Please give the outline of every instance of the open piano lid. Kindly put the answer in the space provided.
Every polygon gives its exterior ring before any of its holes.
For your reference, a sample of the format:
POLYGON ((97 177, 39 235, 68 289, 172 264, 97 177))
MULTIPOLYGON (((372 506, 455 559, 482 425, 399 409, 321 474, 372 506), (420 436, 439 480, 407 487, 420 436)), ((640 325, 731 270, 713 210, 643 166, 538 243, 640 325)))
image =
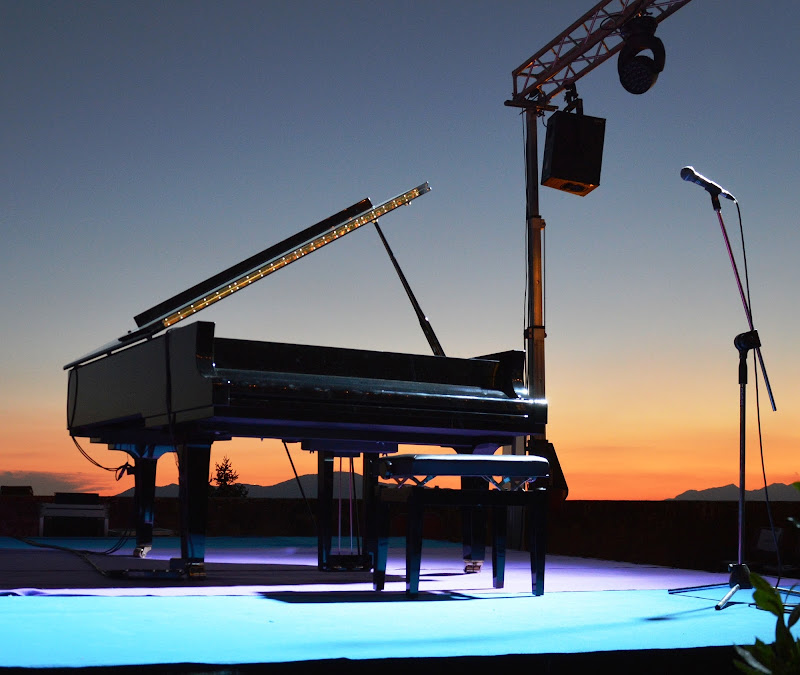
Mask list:
POLYGON ((158 304, 134 317, 138 328, 66 364, 63 369, 68 369, 144 340, 266 276, 356 229, 370 222, 430 191, 430 186, 426 182, 374 207, 368 197, 329 217, 158 304))

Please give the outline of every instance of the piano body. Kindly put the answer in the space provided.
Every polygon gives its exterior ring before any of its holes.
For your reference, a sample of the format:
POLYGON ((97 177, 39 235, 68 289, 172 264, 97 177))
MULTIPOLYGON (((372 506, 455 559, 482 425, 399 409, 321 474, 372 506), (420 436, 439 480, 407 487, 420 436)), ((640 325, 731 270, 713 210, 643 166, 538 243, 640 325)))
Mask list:
MULTIPOLYGON (((209 284, 201 284, 143 314, 140 330, 65 366, 69 370, 67 420, 69 433, 126 453, 134 460, 137 543, 135 553, 144 557, 152 544, 156 466, 160 456, 172 451, 178 454, 181 525, 181 557, 174 566, 188 574, 203 575, 210 454, 212 443, 238 437, 268 438, 301 443, 304 449, 318 452, 319 482, 319 565, 328 566, 331 543, 330 515, 326 505, 332 498, 333 456, 364 454, 364 481, 373 481, 367 457, 397 451, 398 444, 438 446, 461 452, 492 453, 515 438, 544 433, 547 413, 546 401, 529 399, 523 384, 524 352, 513 351, 470 359, 218 338, 213 323, 198 321, 176 328, 163 317, 191 316, 201 294, 204 308, 212 297, 209 284), (179 303, 191 309, 176 312, 179 303)), ((367 199, 301 233, 321 237, 333 227, 349 227, 355 218, 366 223, 371 215, 386 213, 385 204, 363 213, 372 204, 367 199)), ((285 246, 265 250, 270 260, 286 260, 285 246)), ((265 269, 264 257, 253 256, 245 267, 265 269)), ((253 271, 243 274, 241 265, 230 269, 248 284, 253 271)), ((216 286, 226 289, 226 272, 211 278, 216 286)))
MULTIPOLYGON (((324 480, 332 476, 332 464, 322 462, 339 453, 395 452, 399 443, 448 447, 460 452, 493 452, 517 437, 543 432, 547 414, 546 402, 527 399, 523 387, 524 353, 516 351, 469 359, 263 342, 215 337, 214 323, 197 321, 91 362, 73 367, 69 372, 67 416, 69 432, 126 452, 133 458, 137 507, 137 550, 149 548, 152 534, 156 460, 167 452, 178 452, 181 513, 182 558, 187 565, 201 563, 204 555, 205 518, 211 444, 237 437, 271 438, 303 443, 304 449, 318 451, 324 480)), ((331 542, 321 538, 320 564, 324 567, 331 542)))

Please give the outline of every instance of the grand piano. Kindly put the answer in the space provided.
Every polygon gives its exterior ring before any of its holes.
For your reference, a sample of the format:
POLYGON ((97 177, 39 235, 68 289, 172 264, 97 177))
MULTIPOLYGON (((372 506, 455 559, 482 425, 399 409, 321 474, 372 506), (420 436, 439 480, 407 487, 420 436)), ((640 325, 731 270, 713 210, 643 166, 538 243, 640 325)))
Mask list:
MULTIPOLYGON (((136 317, 139 329, 69 364, 67 426, 73 438, 87 438, 133 457, 137 522, 136 555, 145 556, 152 544, 156 463, 165 453, 178 453, 182 556, 172 564, 188 575, 203 575, 210 452, 213 443, 239 437, 281 439, 318 453, 320 503, 332 497, 333 457, 360 454, 366 457, 396 452, 399 444, 437 446, 467 453, 490 453, 520 437, 543 433, 547 414, 546 402, 529 398, 523 382, 524 352, 516 351, 466 358, 386 352, 224 338, 216 336, 213 322, 197 321, 176 328, 172 324, 206 306, 219 288, 227 289, 277 261, 288 259, 290 249, 319 247, 319 240, 359 219, 371 223, 387 212, 364 200, 293 237, 136 317)), ((325 569, 330 562, 330 521, 327 515, 319 523, 319 565, 325 569)), ((364 481, 371 481, 370 462, 364 461, 364 481)))

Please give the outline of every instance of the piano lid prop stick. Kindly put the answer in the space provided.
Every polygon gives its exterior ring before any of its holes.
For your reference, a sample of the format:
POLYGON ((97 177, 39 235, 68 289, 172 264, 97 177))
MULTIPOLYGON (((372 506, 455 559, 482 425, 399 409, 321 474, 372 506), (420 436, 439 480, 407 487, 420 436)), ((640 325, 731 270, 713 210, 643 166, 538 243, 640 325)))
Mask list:
POLYGON ((374 226, 382 242, 404 288, 416 314, 420 325, 427 340, 435 356, 445 356, 445 353, 437 337, 429 320, 421 308, 396 258, 383 233, 377 220, 375 220, 374 226))

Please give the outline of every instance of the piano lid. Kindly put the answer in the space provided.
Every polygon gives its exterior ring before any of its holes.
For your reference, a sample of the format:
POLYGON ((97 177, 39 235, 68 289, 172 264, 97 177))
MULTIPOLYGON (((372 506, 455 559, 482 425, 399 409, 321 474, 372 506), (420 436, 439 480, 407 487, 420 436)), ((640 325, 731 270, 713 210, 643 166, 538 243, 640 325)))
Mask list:
POLYGON ((366 198, 359 202, 323 220, 211 277, 135 316, 134 320, 140 328, 157 322, 182 307, 199 301, 214 294, 236 280, 257 270, 263 266, 290 253, 296 249, 330 231, 353 217, 373 207, 370 199, 366 198))
POLYGON ((266 276, 356 229, 370 222, 430 191, 430 186, 426 182, 376 206, 367 198, 231 267, 135 316, 138 328, 65 365, 63 369, 68 369, 148 338, 266 276))

